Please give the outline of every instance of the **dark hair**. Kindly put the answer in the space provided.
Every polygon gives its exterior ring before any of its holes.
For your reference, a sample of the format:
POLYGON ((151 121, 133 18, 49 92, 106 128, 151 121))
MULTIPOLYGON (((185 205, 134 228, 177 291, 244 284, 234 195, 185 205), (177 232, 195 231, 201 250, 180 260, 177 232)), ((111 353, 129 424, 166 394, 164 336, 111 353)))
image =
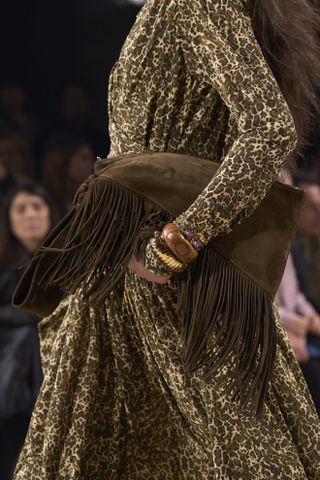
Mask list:
POLYGON ((24 136, 16 132, 9 129, 1 128, 0 133, 0 142, 10 142, 16 148, 23 159, 23 165, 21 165, 21 171, 26 174, 30 174, 30 169, 32 172, 34 161, 30 145, 24 136))
POLYGON ((0 266, 4 266, 10 264, 14 259, 14 255, 18 248, 22 249, 20 243, 14 235, 11 229, 9 214, 11 205, 16 196, 22 192, 26 192, 32 195, 35 195, 42 198, 48 206, 50 211, 50 225, 51 229, 58 221, 58 216, 55 204, 53 202, 50 196, 44 188, 32 180, 28 179, 22 179, 24 180, 19 180, 15 187, 9 193, 4 203, 4 208, 1 217, 0 244, 0 266))
POLYGON ((288 158, 285 164, 291 170, 295 168, 297 159, 303 157, 303 151, 307 145, 313 121, 320 113, 319 89, 320 85, 320 50, 319 39, 320 13, 318 7, 318 0, 247 0, 252 19, 254 31, 266 59, 275 76, 281 90, 287 102, 295 123, 299 141, 295 150, 288 158))

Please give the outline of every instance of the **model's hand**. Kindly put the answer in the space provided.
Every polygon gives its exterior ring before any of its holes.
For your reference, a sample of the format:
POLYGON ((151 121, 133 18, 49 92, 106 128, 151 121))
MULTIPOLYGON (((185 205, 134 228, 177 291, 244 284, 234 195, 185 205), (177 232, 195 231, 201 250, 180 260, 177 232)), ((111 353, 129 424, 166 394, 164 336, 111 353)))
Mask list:
POLYGON ((161 275, 157 275, 152 272, 151 271, 146 269, 142 260, 140 258, 139 260, 133 256, 132 256, 129 261, 128 266, 129 269, 134 271, 138 276, 147 280, 154 283, 163 284, 167 283, 170 279, 170 277, 168 276, 161 275))

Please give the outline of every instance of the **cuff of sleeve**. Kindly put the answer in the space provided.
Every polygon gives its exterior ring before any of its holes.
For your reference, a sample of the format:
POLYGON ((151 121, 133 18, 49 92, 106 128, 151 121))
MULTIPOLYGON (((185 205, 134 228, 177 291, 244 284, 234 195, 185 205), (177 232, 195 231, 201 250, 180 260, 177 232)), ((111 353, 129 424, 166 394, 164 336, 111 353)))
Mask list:
POLYGON ((199 232, 195 231, 189 223, 185 222, 182 216, 179 216, 172 222, 179 230, 183 235, 198 251, 202 249, 208 242, 208 241, 201 232, 199 232))

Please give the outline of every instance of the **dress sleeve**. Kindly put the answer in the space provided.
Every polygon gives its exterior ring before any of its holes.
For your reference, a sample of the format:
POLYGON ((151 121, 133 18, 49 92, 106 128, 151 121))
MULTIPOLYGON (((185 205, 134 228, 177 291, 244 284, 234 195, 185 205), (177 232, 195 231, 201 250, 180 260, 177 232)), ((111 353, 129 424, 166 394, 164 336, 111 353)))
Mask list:
POLYGON ((187 68, 198 82, 208 84, 215 88, 236 120, 238 134, 233 144, 224 158, 216 175, 190 207, 173 222, 182 230, 190 230, 200 237, 204 245, 213 237, 229 233, 235 223, 239 223, 253 212, 262 200, 282 167, 285 159, 297 144, 298 139, 293 119, 283 95, 254 35, 250 16, 241 0, 177 0, 177 41, 183 55, 187 68))

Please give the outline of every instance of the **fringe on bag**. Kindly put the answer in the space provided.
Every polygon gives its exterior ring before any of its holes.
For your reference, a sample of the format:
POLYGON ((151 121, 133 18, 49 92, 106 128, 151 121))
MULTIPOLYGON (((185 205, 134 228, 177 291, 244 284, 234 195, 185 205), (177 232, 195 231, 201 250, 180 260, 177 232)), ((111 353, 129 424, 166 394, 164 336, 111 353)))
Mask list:
MULTIPOLYGON (((227 375, 224 386, 234 399, 240 399, 242 407, 253 403, 257 415, 261 417, 274 362, 276 347, 276 336, 271 299, 265 291, 213 249, 206 247, 199 254, 198 259, 183 272, 176 276, 179 292, 178 314, 181 319, 184 362, 188 373, 202 368, 207 378, 218 373, 229 360, 234 366, 234 371, 227 375)), ((155 228, 160 228, 172 218, 155 205, 111 180, 93 176, 76 199, 76 207, 73 215, 59 235, 59 248, 41 247, 37 253, 39 257, 50 254, 50 259, 39 283, 44 289, 53 285, 71 293, 81 286, 83 295, 97 304, 103 302, 115 289, 120 287, 131 255, 143 250, 146 240, 153 235, 155 228)))
POLYGON ((77 202, 73 217, 66 226, 64 231, 60 233, 60 237, 64 237, 63 245, 59 248, 41 246, 37 254, 38 258, 49 253, 52 259, 39 282, 44 289, 54 285, 73 294, 81 285, 84 296, 97 304, 105 301, 109 294, 119 286, 124 275, 131 255, 138 252, 141 243, 153 234, 155 227, 164 225, 169 217, 164 212, 149 201, 145 200, 114 182, 100 177, 92 179, 86 186, 86 191, 81 193, 81 201, 77 202))
POLYGON ((202 367, 206 378, 218 373, 221 368, 229 363, 233 366, 233 371, 220 381, 220 386, 224 386, 226 393, 231 394, 233 399, 239 399, 242 407, 253 408, 257 417, 261 418, 269 384, 272 374, 276 350, 276 331, 271 297, 258 285, 222 256, 210 248, 204 248, 200 253, 197 260, 186 270, 180 274, 178 308, 182 324, 182 337, 184 348, 184 363, 189 374, 202 367))

